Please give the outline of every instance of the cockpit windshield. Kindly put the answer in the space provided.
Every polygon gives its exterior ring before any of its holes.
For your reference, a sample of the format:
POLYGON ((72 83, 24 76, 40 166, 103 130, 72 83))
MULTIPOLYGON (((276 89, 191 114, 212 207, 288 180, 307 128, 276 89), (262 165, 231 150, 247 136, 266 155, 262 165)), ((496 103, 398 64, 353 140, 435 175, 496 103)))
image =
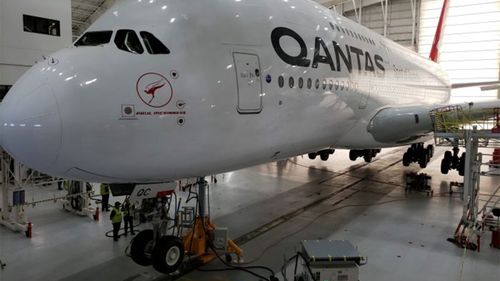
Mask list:
POLYGON ((141 31, 140 34, 144 42, 144 44, 149 54, 154 54, 152 55, 161 54, 170 54, 170 50, 157 38, 152 34, 148 32, 144 31, 141 31))
POLYGON ((121 50, 136 54, 141 54, 145 51, 135 31, 131 30, 118 30, 114 41, 115 41, 116 46, 121 50))
POLYGON ((107 44, 110 42, 113 34, 113 31, 91 31, 93 32, 88 32, 83 35, 77 42, 75 42, 74 46, 78 47, 83 46, 97 46, 107 44))

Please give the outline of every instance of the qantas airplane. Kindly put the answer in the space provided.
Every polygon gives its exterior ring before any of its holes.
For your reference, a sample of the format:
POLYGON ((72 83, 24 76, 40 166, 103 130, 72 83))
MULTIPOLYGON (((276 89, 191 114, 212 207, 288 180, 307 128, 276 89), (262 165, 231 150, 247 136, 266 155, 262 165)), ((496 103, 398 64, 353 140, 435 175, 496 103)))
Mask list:
MULTIPOLYGON (((417 161, 424 168, 432 155, 432 146, 424 147, 423 143, 432 137, 432 121, 430 111, 448 104, 451 87, 447 75, 439 65, 310 0, 121 0, 92 25, 70 48, 62 50, 35 65, 16 83, 2 103, 0 113, 1 146, 25 165, 54 176, 93 182, 126 183, 163 182, 224 172, 308 153, 311 158, 320 157, 325 161, 335 148, 350 149, 352 161, 363 156, 368 163, 383 148, 407 145, 411 147, 403 158, 405 166, 417 161)), ((497 102, 474 105, 474 107, 498 107, 497 102)), ((437 59, 439 39, 433 46, 433 60, 437 59)))

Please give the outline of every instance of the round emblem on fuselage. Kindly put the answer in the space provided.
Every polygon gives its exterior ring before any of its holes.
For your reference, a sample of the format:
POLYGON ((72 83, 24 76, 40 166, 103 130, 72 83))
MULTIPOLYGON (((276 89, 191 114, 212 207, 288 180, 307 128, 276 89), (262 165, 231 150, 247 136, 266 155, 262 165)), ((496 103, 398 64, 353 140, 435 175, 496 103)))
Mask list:
POLYGON ((160 74, 156 73, 146 73, 139 78, 136 85, 136 90, 139 97, 145 104, 151 107, 156 108, 161 108, 167 106, 171 101, 173 97, 173 89, 171 84, 166 77, 160 74))

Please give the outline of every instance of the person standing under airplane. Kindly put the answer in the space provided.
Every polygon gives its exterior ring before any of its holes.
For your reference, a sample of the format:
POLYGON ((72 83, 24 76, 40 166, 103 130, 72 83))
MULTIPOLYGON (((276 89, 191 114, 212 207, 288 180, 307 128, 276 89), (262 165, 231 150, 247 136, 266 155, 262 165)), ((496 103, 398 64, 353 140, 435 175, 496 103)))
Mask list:
POLYGON ((131 235, 135 235, 134 231, 134 227, 133 222, 134 224, 134 219, 135 205, 130 203, 129 198, 126 198, 124 202, 122 207, 124 224, 125 228, 125 235, 126 237, 128 233, 128 229, 130 226, 130 229, 131 235))
POLYGON ((123 216, 122 212, 120 208, 120 202, 116 202, 113 207, 110 215, 110 219, 112 223, 113 227, 113 238, 115 242, 118 241, 119 237, 119 231, 121 227, 122 217, 123 216))
POLYGON ((100 186, 100 193, 102 197, 102 209, 103 213, 104 211, 108 212, 109 210, 109 193, 110 193, 109 189, 109 185, 107 184, 102 183, 100 186))

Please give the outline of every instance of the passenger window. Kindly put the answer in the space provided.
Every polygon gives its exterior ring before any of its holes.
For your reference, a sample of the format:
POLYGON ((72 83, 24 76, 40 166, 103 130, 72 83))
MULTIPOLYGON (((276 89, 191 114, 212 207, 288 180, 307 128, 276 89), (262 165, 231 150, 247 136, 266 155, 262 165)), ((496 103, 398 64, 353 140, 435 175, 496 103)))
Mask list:
POLYGON ((118 30, 114 41, 117 47, 122 50, 125 51, 136 54, 141 54, 145 51, 136 33, 132 30, 118 30))
POLYGON ((310 78, 308 78, 307 83, 307 88, 310 89, 312 88, 312 79, 310 78))
POLYGON ((83 35, 77 42, 75 42, 74 46, 78 47, 83 46, 97 46, 107 44, 111 41, 111 39, 113 32, 111 31, 95 31, 91 32, 88 32, 83 35))
POLYGON ((294 79, 295 78, 291 77, 289 79, 289 86, 290 88, 294 88, 295 84, 294 83, 294 79))
POLYGON ((298 81, 298 85, 300 89, 302 89, 304 84, 304 81, 302 77, 300 77, 298 81))
POLYGON ((157 38, 152 34, 148 32, 142 31, 140 34, 144 42, 144 44, 148 53, 156 55, 157 54, 170 54, 170 50, 157 38))
POLYGON ((282 76, 280 76, 278 80, 279 87, 282 88, 284 87, 284 77, 282 76))

